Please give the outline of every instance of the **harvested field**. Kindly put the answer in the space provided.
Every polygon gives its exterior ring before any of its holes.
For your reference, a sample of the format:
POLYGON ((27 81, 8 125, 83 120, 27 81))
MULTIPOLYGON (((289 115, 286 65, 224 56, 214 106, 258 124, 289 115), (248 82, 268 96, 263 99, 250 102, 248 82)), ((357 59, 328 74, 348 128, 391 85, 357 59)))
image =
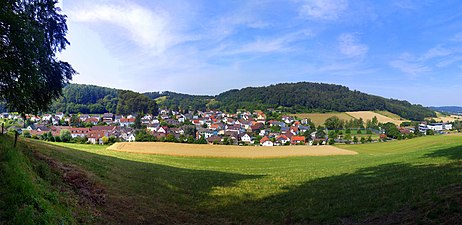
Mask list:
POLYGON ((320 125, 324 125, 324 123, 329 117, 336 116, 340 119, 343 120, 349 120, 354 118, 346 113, 302 113, 300 114, 293 114, 289 115, 292 116, 303 119, 306 118, 311 119, 311 120, 316 126, 320 125))
POLYGON ((116 151, 149 154, 180 156, 206 157, 221 158, 275 158, 297 156, 318 156, 341 155, 353 155, 358 153, 353 151, 341 149, 333 146, 280 146, 270 147, 248 146, 235 146, 213 145, 182 144, 151 142, 134 142, 130 143, 116 143, 107 149, 116 151))
POLYGON ((404 120, 394 119, 380 114, 372 111, 359 111, 355 112, 347 112, 347 114, 357 119, 362 118, 364 121, 365 122, 368 120, 372 120, 373 116, 377 117, 378 121, 382 123, 386 123, 389 122, 399 125, 403 122, 407 121, 409 120, 404 120))
POLYGON ((433 118, 427 118, 429 119, 433 119, 437 121, 438 122, 443 121, 441 122, 449 123, 453 122, 457 120, 462 120, 462 116, 454 115, 450 115, 450 116, 442 114, 438 112, 437 113, 437 117, 433 118))

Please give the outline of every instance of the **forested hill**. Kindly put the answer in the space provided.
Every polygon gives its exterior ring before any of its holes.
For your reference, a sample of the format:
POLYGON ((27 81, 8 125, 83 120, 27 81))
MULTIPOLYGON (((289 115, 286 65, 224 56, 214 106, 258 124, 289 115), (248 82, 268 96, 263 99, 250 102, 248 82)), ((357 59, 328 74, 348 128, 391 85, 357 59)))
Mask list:
POLYGON ((272 85, 265 87, 250 87, 237 90, 231 90, 223 93, 216 96, 216 104, 219 108, 223 109, 227 108, 232 109, 238 108, 255 109, 279 108, 294 112, 325 111, 337 111, 341 112, 348 111, 377 110, 387 110, 408 119, 417 120, 422 120, 426 117, 431 117, 436 115, 433 111, 420 105, 413 105, 406 101, 395 100, 367 94, 357 91, 353 91, 346 87, 339 85, 317 83, 301 82, 299 83, 287 83, 272 85))
POLYGON ((462 113, 462 107, 458 106, 442 106, 438 107, 429 107, 432 109, 436 111, 443 112, 443 113, 456 114, 462 113))
POLYGON ((82 113, 101 114, 106 112, 122 114, 136 113, 140 112, 157 114, 158 109, 156 101, 142 94, 131 91, 121 90, 91 85, 73 84, 68 84, 63 90, 63 96, 54 102, 50 108, 50 112, 82 113))
POLYGON ((167 92, 150 92, 142 94, 91 85, 69 84, 63 91, 63 97, 54 103, 51 108, 52 112, 61 111, 69 113, 100 113, 107 112, 118 113, 118 109, 125 112, 139 109, 129 102, 136 102, 140 104, 145 101, 156 101, 157 105, 151 102, 142 105, 143 111, 150 111, 157 107, 164 108, 188 110, 196 110, 217 109, 229 112, 234 112, 238 109, 244 109, 253 110, 257 109, 264 110, 272 108, 288 112, 313 112, 375 110, 387 110, 408 119, 417 120, 422 120, 426 117, 436 116, 433 111, 420 105, 414 105, 406 101, 395 100, 367 94, 357 91, 353 91, 344 86, 329 84, 302 82, 298 83, 287 83, 272 85, 264 87, 251 87, 227 91, 216 96, 200 96, 167 92), (124 101, 119 101, 121 92, 124 94, 124 101), (128 101, 127 97, 134 98, 133 101, 128 101))

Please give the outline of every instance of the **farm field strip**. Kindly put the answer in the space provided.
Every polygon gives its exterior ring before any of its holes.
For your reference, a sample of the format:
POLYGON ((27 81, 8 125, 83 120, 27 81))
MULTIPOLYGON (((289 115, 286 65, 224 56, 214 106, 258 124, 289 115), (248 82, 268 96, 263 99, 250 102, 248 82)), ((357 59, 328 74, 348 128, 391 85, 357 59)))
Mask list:
POLYGON ((149 142, 133 142, 129 143, 117 143, 109 147, 108 149, 117 151, 137 153, 166 155, 179 156, 209 157, 228 158, 272 158, 283 157, 306 156, 318 156, 341 155, 352 155, 357 154, 355 151, 341 149, 333 146, 324 145, 322 146, 275 146, 271 147, 251 146, 236 146, 214 145, 181 144, 171 143, 149 142))
POLYGON ((289 115, 292 116, 303 119, 305 118, 309 118, 316 126, 323 125, 324 125, 324 123, 329 117, 336 116, 340 119, 343 120, 348 120, 353 119, 353 117, 347 114, 348 113, 307 113, 293 114, 289 115))
POLYGON ((375 112, 369 111, 357 111, 355 112, 346 112, 346 114, 347 114, 357 119, 358 119, 362 118, 364 121, 365 122, 368 120, 373 120, 371 119, 375 116, 378 120, 379 122, 384 123, 390 122, 398 125, 404 122, 409 120, 399 120, 391 118, 375 112))

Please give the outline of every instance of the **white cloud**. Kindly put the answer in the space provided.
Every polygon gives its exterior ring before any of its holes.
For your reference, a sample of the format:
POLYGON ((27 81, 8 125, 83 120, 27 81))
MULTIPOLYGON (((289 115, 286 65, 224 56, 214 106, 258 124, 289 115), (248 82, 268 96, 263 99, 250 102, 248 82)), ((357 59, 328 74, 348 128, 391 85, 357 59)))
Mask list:
POLYGON ((347 0, 308 0, 303 2, 304 3, 299 12, 303 16, 307 17, 314 20, 324 20, 326 21, 331 20, 335 20, 339 19, 343 12, 348 8, 348 4, 347 0))
POLYGON ((360 43, 356 34, 346 33, 342 34, 338 37, 338 39, 339 49, 341 53, 349 57, 353 57, 364 56, 368 51, 368 46, 360 43))
POLYGON ((435 58, 448 56, 452 54, 453 53, 452 50, 451 50, 444 48, 440 47, 437 47, 429 49, 423 56, 422 56, 420 60, 427 60, 435 58))
POLYGON ((403 60, 395 60, 390 62, 390 65, 395 68, 407 74, 415 76, 416 75, 427 72, 431 71, 432 70, 428 67, 419 63, 414 62, 410 62, 403 60))
POLYGON ((90 23, 97 23, 101 22, 115 25, 124 29, 131 40, 141 47, 148 48, 155 53, 160 54, 170 47, 182 41, 181 39, 174 35, 171 29, 170 16, 168 12, 160 10, 152 11, 146 8, 140 6, 134 3, 125 3, 120 5, 112 4, 105 4, 88 7, 79 8, 71 11, 69 15, 70 20, 79 22, 90 23))

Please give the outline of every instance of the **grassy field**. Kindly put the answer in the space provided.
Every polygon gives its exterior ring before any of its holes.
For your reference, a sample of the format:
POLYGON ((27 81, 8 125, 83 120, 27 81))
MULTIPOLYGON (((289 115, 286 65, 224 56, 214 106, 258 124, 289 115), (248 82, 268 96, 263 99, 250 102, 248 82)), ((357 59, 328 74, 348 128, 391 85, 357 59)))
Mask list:
POLYGON ((442 121, 446 123, 451 122, 453 122, 457 120, 462 120, 462 116, 454 115, 447 116, 449 115, 444 115, 441 113, 437 112, 436 111, 437 117, 433 118, 426 118, 429 119, 433 119, 437 121, 438 122, 442 121))
POLYGON ((328 117, 336 116, 343 120, 349 120, 354 118, 345 113, 301 113, 299 114, 292 114, 289 116, 293 116, 302 119, 306 118, 311 119, 311 120, 316 126, 321 125, 323 126, 326 119, 330 118, 328 117))
POLYGON ((388 111, 374 111, 374 112, 390 118, 396 120, 406 120, 404 119, 398 115, 390 112, 388 111))
POLYGON ((269 147, 255 146, 216 145, 203 145, 183 144, 156 142, 132 142, 130 143, 117 143, 108 148, 111 150, 126 152, 163 155, 180 156, 212 157, 219 158, 270 158, 285 157, 308 156, 348 155, 353 155, 358 153, 327 145, 317 146, 296 146, 298 145, 269 147))
POLYGON ((263 159, 203 158, 162 156, 119 152, 107 150, 105 146, 69 144, 54 145, 32 140, 27 141, 28 149, 38 149, 41 154, 67 164, 71 164, 88 172, 93 181, 103 186, 107 195, 106 204, 100 208, 102 219, 107 223, 138 224, 149 223, 172 224, 184 223, 195 224, 267 224, 372 223, 391 224, 440 223, 453 224, 462 223, 462 135, 424 137, 403 141, 357 145, 341 145, 342 148, 359 152, 357 155, 343 156, 301 157, 263 159))
POLYGON ((363 118, 364 122, 368 120, 372 120, 373 117, 376 117, 378 120, 378 122, 385 123, 390 122, 399 125, 403 122, 406 121, 410 121, 408 120, 404 120, 400 118, 396 118, 397 115, 392 114, 390 113, 386 113, 383 111, 380 113, 375 112, 371 111, 359 111, 355 112, 349 112, 345 113, 357 119, 363 118))

